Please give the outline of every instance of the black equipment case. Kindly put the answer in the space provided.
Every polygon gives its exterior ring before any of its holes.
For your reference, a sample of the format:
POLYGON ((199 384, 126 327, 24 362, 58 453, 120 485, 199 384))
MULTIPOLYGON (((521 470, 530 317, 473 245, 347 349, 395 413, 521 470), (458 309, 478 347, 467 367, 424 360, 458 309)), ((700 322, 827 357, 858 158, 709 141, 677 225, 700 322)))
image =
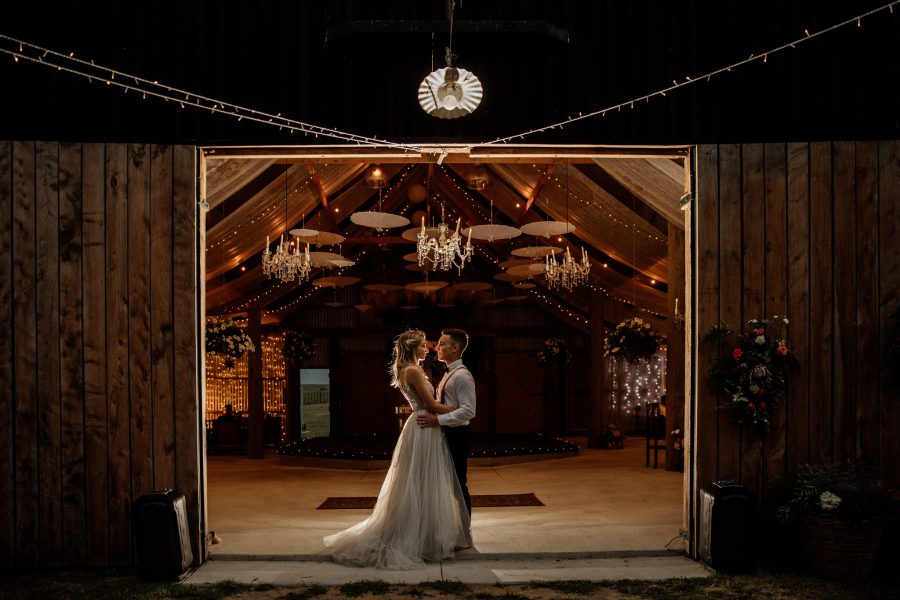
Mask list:
POLYGON ((149 578, 178 579, 189 569, 193 562, 193 557, 187 524, 185 495, 176 491, 167 489, 153 491, 138 498, 133 504, 133 520, 138 559, 142 574, 149 578))
POLYGON ((718 481, 702 489, 700 495, 699 558, 718 571, 727 572, 746 572, 753 568, 754 539, 754 501, 752 495, 744 486, 728 481, 718 481))

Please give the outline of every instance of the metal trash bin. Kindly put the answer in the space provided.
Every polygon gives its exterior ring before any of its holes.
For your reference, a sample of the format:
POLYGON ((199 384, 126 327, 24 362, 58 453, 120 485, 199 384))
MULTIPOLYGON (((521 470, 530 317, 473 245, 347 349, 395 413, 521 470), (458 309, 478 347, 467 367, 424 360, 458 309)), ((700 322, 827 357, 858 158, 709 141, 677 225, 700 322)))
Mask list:
POLYGON ((717 571, 729 573, 746 572, 752 570, 754 562, 754 500, 752 495, 744 486, 728 481, 717 481, 703 488, 700 493, 699 558, 717 571))
POLYGON ((153 491, 138 498, 133 504, 133 523, 139 566, 142 574, 148 578, 161 579, 178 579, 189 569, 193 562, 193 557, 187 524, 185 496, 181 493, 170 489, 153 491))

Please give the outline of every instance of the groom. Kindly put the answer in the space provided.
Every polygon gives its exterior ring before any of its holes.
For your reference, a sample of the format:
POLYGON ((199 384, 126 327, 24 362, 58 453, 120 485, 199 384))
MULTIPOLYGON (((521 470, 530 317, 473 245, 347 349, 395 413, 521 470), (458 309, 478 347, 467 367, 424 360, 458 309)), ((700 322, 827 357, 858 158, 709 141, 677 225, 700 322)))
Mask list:
POLYGON ((470 444, 470 421, 476 414, 476 394, 474 378, 462 361, 461 357, 468 344, 468 337, 465 331, 458 329, 444 329, 436 346, 438 360, 447 364, 448 370, 437 387, 436 396, 438 402, 454 407, 453 411, 439 415, 428 413, 417 416, 417 424, 423 427, 441 425, 443 429, 468 512, 471 516, 471 500, 467 485, 467 460, 470 444))

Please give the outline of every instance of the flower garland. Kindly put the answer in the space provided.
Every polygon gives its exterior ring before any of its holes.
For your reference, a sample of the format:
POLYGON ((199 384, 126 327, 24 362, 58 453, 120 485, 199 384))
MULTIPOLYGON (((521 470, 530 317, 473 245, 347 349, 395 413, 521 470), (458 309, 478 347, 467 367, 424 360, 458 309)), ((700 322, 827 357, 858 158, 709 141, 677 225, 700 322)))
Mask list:
MULTIPOLYGON (((800 363, 785 338, 775 335, 771 330, 775 327, 788 326, 788 318, 775 315, 771 321, 752 319, 748 321, 749 331, 738 335, 735 343, 729 343, 727 352, 716 357, 707 373, 713 388, 728 395, 726 405, 735 411, 739 423, 750 422, 763 433, 767 433, 770 426, 770 418, 779 398, 787 389, 790 371, 800 363)), ((725 325, 713 326, 702 341, 723 341, 733 336, 734 332, 725 325)))
POLYGON ((659 350, 662 340, 661 336, 655 331, 650 323, 638 317, 634 317, 620 322, 613 331, 604 339, 604 356, 619 360, 624 360, 634 364, 651 358, 659 350))
POLYGON ((242 358, 246 353, 255 351, 255 345, 244 327, 239 326, 231 317, 223 319, 214 319, 207 322, 205 347, 208 354, 220 354, 226 356, 225 367, 231 369, 234 365, 234 360, 242 358))
POLYGON ((571 358, 571 354, 568 350, 565 340, 555 337, 544 339, 541 350, 537 353, 537 357, 539 365, 544 365, 552 363, 567 363, 571 358))
POLYGON ((288 358, 293 358, 300 361, 312 358, 316 352, 316 345, 311 335, 303 332, 289 331, 285 333, 283 349, 283 355, 288 358))

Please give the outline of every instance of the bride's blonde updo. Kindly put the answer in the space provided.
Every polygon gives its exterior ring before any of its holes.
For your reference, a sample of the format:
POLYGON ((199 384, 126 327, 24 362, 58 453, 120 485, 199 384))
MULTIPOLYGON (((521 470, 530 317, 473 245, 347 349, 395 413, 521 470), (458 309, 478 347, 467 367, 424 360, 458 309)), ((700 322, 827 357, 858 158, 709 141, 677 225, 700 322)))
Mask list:
POLYGON ((393 359, 390 367, 391 383, 392 387, 399 387, 399 374, 403 368, 412 365, 418 365, 418 360, 415 351, 421 341, 425 340, 426 336, 423 331, 415 329, 410 329, 397 336, 394 341, 393 359))

